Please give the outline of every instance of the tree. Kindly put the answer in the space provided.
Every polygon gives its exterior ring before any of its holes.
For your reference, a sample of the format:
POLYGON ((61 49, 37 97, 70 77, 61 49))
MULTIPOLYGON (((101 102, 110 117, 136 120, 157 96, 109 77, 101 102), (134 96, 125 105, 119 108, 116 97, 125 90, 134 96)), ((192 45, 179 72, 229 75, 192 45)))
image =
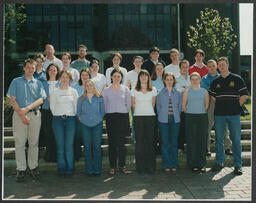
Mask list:
POLYGON ((225 56, 230 57, 233 49, 237 46, 237 36, 235 35, 231 24, 229 18, 221 18, 218 10, 210 9, 206 8, 205 10, 200 12, 200 19, 196 18, 196 26, 189 25, 190 31, 187 32, 188 44, 187 42, 188 47, 195 49, 199 49, 200 48, 204 50, 206 54, 206 60, 213 59, 217 60, 221 56, 225 56))

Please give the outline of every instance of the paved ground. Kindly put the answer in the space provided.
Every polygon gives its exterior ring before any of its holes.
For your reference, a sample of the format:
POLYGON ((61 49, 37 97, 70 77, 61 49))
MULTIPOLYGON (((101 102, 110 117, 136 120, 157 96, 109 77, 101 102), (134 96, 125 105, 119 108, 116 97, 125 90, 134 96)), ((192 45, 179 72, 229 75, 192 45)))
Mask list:
POLYGON ((113 176, 108 175, 107 170, 99 177, 89 177, 79 171, 71 178, 62 178, 58 177, 56 172, 52 171, 45 171, 41 172, 42 176, 40 180, 36 181, 32 181, 28 175, 24 183, 16 183, 14 174, 5 175, 3 181, 4 192, 2 198, 7 199, 130 199, 172 199, 218 199, 251 200, 251 167, 243 167, 244 173, 242 176, 234 176, 233 172, 233 168, 225 167, 221 172, 217 173, 211 172, 207 167, 207 172, 203 174, 195 174, 187 169, 180 169, 175 173, 166 174, 158 169, 155 175, 139 175, 135 172, 129 175, 117 174, 113 176))

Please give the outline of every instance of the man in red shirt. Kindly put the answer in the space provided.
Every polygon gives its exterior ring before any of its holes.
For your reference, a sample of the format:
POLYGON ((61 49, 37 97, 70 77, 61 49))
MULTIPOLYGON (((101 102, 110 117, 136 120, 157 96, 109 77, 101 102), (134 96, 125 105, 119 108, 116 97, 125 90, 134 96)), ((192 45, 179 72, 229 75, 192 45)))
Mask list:
POLYGON ((194 72, 196 72, 200 74, 201 78, 205 75, 208 74, 207 66, 203 63, 204 57, 205 59, 205 54, 203 50, 201 49, 197 49, 195 53, 195 59, 196 63, 191 66, 190 67, 188 71, 189 75, 190 75, 194 72))

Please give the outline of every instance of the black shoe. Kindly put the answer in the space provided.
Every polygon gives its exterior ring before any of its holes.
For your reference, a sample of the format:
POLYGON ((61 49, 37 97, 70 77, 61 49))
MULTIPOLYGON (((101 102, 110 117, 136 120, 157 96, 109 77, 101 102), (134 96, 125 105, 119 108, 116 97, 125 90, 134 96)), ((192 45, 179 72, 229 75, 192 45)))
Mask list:
POLYGON ((220 171, 221 171, 224 166, 216 163, 212 168, 211 170, 215 172, 220 171))
POLYGON ((37 168, 33 168, 35 169, 30 170, 30 174, 33 180, 36 180, 40 178, 40 173, 37 168))
POLYGON ((226 149, 225 152, 226 155, 232 155, 233 154, 231 149, 226 149))
POLYGON ((65 176, 65 174, 63 173, 59 173, 59 177, 62 178, 66 177, 65 176))
POLYGON ((25 179, 26 172, 24 171, 17 171, 16 180, 16 182, 23 182, 25 179))
POLYGON ((234 173, 236 175, 242 175, 243 174, 242 167, 238 166, 236 168, 235 166, 234 173))

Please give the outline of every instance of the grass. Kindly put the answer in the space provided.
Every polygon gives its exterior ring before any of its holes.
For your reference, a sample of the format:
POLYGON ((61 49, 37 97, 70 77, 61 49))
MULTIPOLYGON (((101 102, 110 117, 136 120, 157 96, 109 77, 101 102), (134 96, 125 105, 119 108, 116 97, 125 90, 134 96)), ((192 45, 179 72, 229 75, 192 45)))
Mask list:
POLYGON ((241 118, 240 116, 241 120, 251 120, 251 103, 246 103, 245 106, 248 110, 250 114, 245 116, 241 116, 241 118))

